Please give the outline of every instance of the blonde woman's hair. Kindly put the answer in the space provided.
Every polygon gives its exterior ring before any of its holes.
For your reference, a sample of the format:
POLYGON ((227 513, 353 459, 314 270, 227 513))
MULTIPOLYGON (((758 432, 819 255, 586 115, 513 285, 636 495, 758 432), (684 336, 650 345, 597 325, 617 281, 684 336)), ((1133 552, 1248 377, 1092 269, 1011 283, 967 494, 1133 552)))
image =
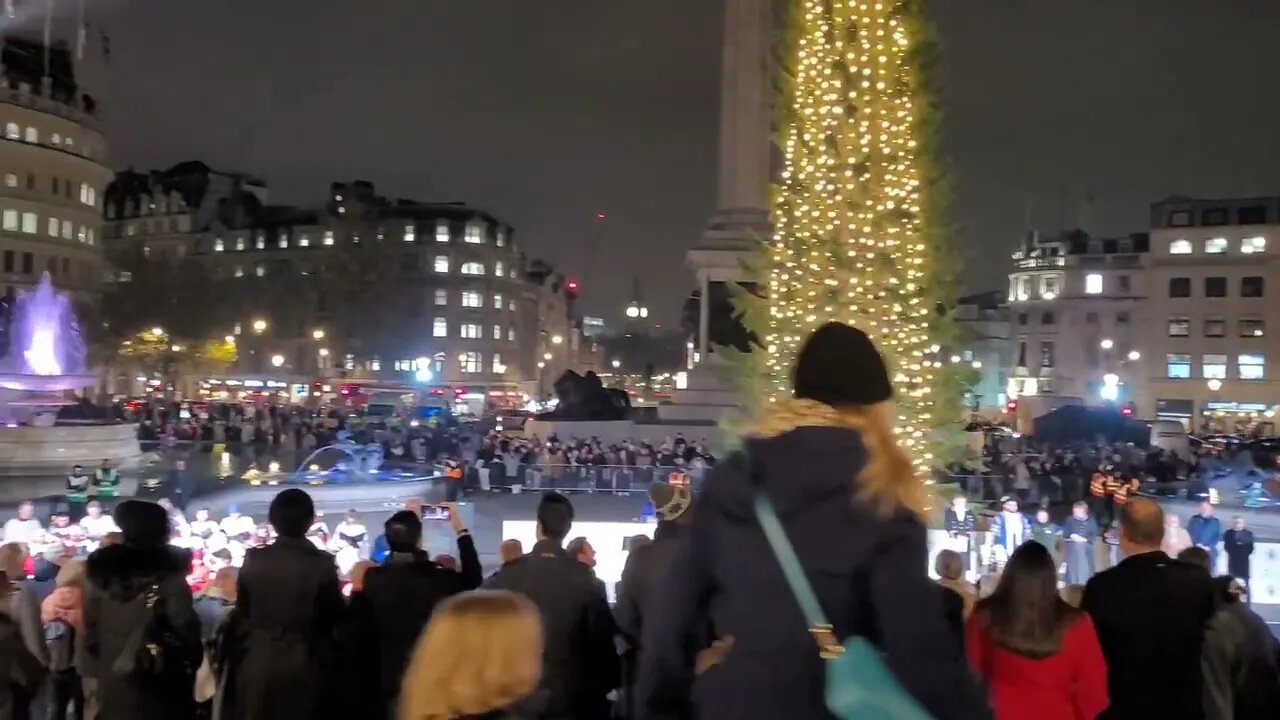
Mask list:
POLYGON ((27 577, 24 565, 28 552, 25 544, 17 542, 13 542, 0 545, 0 570, 7 574, 11 582, 15 582, 27 577))
POLYGON ((86 570, 84 561, 76 558, 71 558, 64 561, 59 570, 55 579, 55 583, 57 587, 71 586, 78 587, 82 587, 85 582, 85 574, 86 570))
POLYGON ((430 621, 418 641, 403 678, 398 717, 402 720, 446 720, 459 716, 479 714, 506 707, 532 693, 541 678, 542 629, 537 609, 523 596, 503 591, 472 591, 449 598, 434 609, 430 621))
POLYGON ((926 503, 925 491, 908 456, 894 438, 895 413, 892 401, 860 406, 833 407, 817 401, 805 399, 791 399, 766 407, 752 434, 765 438, 774 437, 804 426, 837 427, 856 431, 860 436, 867 455, 866 461, 858 475, 856 499, 872 508, 878 515, 887 516, 905 508, 920 517, 925 515, 926 503))

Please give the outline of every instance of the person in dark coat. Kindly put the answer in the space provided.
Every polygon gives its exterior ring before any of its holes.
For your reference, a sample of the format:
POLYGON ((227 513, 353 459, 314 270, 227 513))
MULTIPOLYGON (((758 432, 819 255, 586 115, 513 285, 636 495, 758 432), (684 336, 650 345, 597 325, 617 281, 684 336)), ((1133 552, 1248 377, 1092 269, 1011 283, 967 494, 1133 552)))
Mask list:
POLYGON ((804 616, 759 525, 754 510, 757 493, 765 493, 772 502, 838 640, 859 636, 876 646, 899 683, 937 720, 975 720, 992 718, 986 699, 972 676, 945 615, 941 591, 928 579, 924 493, 910 459, 893 438, 892 388, 884 361, 864 332, 832 322, 816 331, 801 349, 793 381, 795 399, 769 403, 744 451, 715 466, 699 497, 697 513, 666 574, 651 618, 645 621, 637 698, 640 719, 659 720, 681 717, 690 696, 700 717, 760 720, 832 718, 824 701, 825 667, 804 616), (709 616, 717 641, 696 655, 693 639, 709 616))
POLYGON ((448 597, 479 587, 482 581, 482 569, 473 540, 455 507, 446 506, 452 527, 457 535, 460 571, 448 570, 433 562, 421 548, 422 522, 417 513, 407 510, 398 511, 383 525, 390 551, 383 566, 370 568, 364 575, 362 591, 352 596, 349 612, 349 638, 355 644, 350 653, 354 662, 377 677, 377 687, 369 689, 381 702, 381 707, 368 712, 368 697, 360 698, 357 702, 370 718, 381 718, 394 710, 405 668, 417 640, 437 604, 448 597))
POLYGON ((232 655, 222 717, 228 720, 312 720, 339 715, 339 694, 335 689, 334 669, 337 659, 336 630, 345 610, 333 557, 313 545, 305 536, 315 517, 314 505, 308 494, 297 488, 283 491, 272 500, 268 519, 279 535, 274 544, 248 550, 240 573, 235 610, 239 649, 232 655))
POLYGON ((1111 705, 1098 717, 1103 720, 1130 720, 1141 716, 1166 720, 1198 720, 1202 717, 1202 686, 1201 655, 1206 628, 1218 605, 1211 578, 1192 565, 1170 558, 1161 548, 1164 532, 1164 514, 1159 504, 1147 498, 1134 498, 1120 508, 1118 541, 1125 560, 1093 577, 1086 586, 1081 607, 1091 616, 1107 663, 1111 705))
POLYGON ((1232 528, 1225 532, 1223 538, 1223 544, 1228 560, 1228 572, 1231 576, 1243 581, 1247 589, 1250 576, 1250 558, 1254 550, 1254 537, 1252 531, 1246 529, 1243 517, 1235 516, 1232 522, 1232 528))
POLYGON ((168 546, 168 521, 165 511, 158 504, 130 499, 118 505, 113 515, 123 534, 123 543, 100 548, 87 559, 84 604, 84 642, 81 674, 97 681, 98 720, 188 720, 194 711, 193 687, 202 652, 199 620, 194 611, 192 594, 185 580, 190 564, 190 553, 168 546), (163 626, 172 646, 165 647, 165 676, 161 678, 120 675, 112 668, 121 657, 134 651, 135 631, 155 617, 163 626), (145 608, 146 596, 154 592, 157 600, 152 610, 145 608))
POLYGON ((31 700, 46 678, 48 671, 44 664, 27 647, 16 624, 9 614, 13 586, 6 572, 0 571, 0 679, 0 720, 26 720, 33 717, 30 710, 31 700))
POLYGON ((541 686, 547 699, 546 711, 540 716, 549 720, 602 720, 608 716, 607 695, 619 686, 619 661, 614 642, 615 626, 606 598, 590 569, 564 551, 562 544, 572 525, 573 507, 567 498, 557 493, 546 493, 537 510, 537 541, 529 554, 506 563, 485 585, 490 588, 506 590, 526 595, 540 610, 545 638, 543 679, 541 686))
MULTIPOLYGON (((615 613, 619 631, 626 643, 627 648, 624 654, 624 685, 623 700, 626 718, 636 717, 633 700, 636 689, 637 671, 643 650, 641 643, 646 619, 650 618, 655 608, 657 593, 661 587, 678 546, 684 539, 693 516, 692 507, 692 495, 687 487, 671 485, 660 481, 652 484, 649 490, 649 497, 659 521, 655 529, 653 542, 634 547, 629 554, 618 586, 615 613)), ((710 641, 705 632, 700 640, 710 641)))

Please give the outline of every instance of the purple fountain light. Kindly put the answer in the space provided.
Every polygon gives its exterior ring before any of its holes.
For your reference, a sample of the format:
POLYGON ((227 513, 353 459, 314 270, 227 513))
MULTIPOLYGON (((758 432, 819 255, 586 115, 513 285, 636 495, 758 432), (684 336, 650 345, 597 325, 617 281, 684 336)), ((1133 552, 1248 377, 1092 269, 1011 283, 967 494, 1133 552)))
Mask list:
POLYGON ((15 301, 11 314, 9 353, 0 362, 0 386, 12 389, 49 391, 82 388, 92 383, 92 377, 84 375, 85 347, 69 297, 53 288, 49 273, 44 272, 34 290, 21 292, 15 301))

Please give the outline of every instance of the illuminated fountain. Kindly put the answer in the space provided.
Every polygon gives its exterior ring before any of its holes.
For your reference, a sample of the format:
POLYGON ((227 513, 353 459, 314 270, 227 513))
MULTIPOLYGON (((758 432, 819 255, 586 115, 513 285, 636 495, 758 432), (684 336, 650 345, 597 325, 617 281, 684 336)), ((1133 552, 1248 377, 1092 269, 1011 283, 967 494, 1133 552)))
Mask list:
POLYGON ((57 409, 77 402, 70 392, 94 386, 95 376, 85 369, 85 347, 69 296, 54 289, 49 274, 43 273, 35 289, 21 292, 10 309, 9 352, 0 361, 0 414, 5 426, 0 432, 0 471, 24 472, 50 465, 63 473, 75 462, 93 468, 105 458, 128 465, 141 455, 134 426, 94 420, 58 420, 57 409))
POLYGON ((338 433, 336 443, 317 448, 306 457, 292 473, 281 472, 276 462, 265 473, 252 467, 241 476, 252 485, 306 484, 311 485, 324 485, 337 484, 348 485, 389 482, 423 481, 438 477, 431 468, 419 468, 403 470, 382 467, 384 456, 383 446, 379 443, 358 444, 352 439, 350 433, 344 430, 338 433), (322 455, 337 456, 332 465, 326 468, 312 462, 322 455))

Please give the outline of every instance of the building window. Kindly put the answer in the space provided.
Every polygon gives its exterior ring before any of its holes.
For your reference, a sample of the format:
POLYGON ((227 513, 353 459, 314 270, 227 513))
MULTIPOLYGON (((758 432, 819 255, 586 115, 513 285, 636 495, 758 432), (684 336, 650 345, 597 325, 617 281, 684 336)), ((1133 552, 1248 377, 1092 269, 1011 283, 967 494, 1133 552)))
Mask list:
POLYGON ((280 249, 287 249, 289 245, 288 240, 288 235, 286 231, 279 231, 277 238, 277 247, 280 249))
POLYGON ((1019 326, 1024 326, 1028 324, 1028 313, 1023 312, 1018 314, 1017 318, 1019 326))
POLYGON ((507 341, 514 343, 516 339, 516 332, 514 327, 509 327, 507 331, 507 341))
POLYGON ((1101 294, 1103 291, 1103 277, 1101 274, 1093 273, 1085 276, 1085 294, 1101 294))
POLYGON ((1171 379, 1189 379, 1191 376, 1191 354, 1169 353, 1166 359, 1166 376, 1171 379))
POLYGON ((245 237, 241 235, 235 238, 235 251, 243 251, 245 248, 245 237))
POLYGON ((500 227, 496 230, 495 239, 495 245, 498 247, 504 247, 506 244, 506 234, 504 229, 500 227))
POLYGON ((90 227, 87 231, 87 244, 91 245, 95 245, 95 231, 90 227))
POLYGON ((258 263, 255 267, 255 275, 258 277, 264 277, 266 274, 266 265, 263 263, 258 263))
POLYGON ((213 248, 214 252, 223 252, 225 248, 223 239, 220 236, 214 239, 213 248))
POLYGON ((449 224, 445 221, 438 221, 436 225, 435 234, 435 241, 438 243, 449 243, 451 238, 449 224))
POLYGON ((505 274, 505 267, 503 261, 497 260, 494 265, 494 277, 503 277, 505 274))
POLYGON ((468 323, 460 326, 460 337, 464 339, 479 339, 481 336, 481 328, 479 324, 468 323))
POLYGON ((1128 294, 1131 290, 1130 275, 1121 275, 1117 277, 1118 285, 1118 291, 1123 294, 1128 294))
POLYGON ((1043 340, 1040 344, 1041 355, 1040 366, 1044 368, 1053 368, 1055 365, 1055 347, 1053 342, 1043 340))
POLYGON ((411 243, 415 242, 416 238, 416 227, 412 224, 406 224, 404 228, 403 238, 404 242, 411 243))
POLYGON ((438 255, 434 257, 433 268, 436 273, 449 273, 449 257, 444 255, 438 255))
POLYGON ((81 243, 87 243, 87 228, 82 225, 78 227, 77 236, 77 241, 81 243))
POLYGON ((57 218, 49 217, 47 225, 47 234, 52 237, 57 237, 59 230, 59 222, 57 218))
POLYGON ((22 232, 30 234, 36 234, 38 231, 38 217, 36 213, 32 212, 24 212, 22 215, 22 232))
POLYGON ((468 351, 463 353, 459 356, 461 368, 461 372, 465 374, 473 374, 482 372, 482 358, 481 353, 474 351, 468 351))
POLYGON ((59 191, 59 184, 60 180, 56 177, 51 177, 51 190, 52 194, 57 195, 59 191))
POLYGON ((503 309, 503 296, 500 294, 493 294, 493 309, 500 311, 503 309))
POLYGON ((433 321, 432 333, 433 337, 439 338, 448 337, 448 326, 447 319, 442 317, 436 317, 433 321))
POLYGON ((1263 355, 1259 353, 1243 353, 1238 356, 1238 370, 1239 378, 1243 380, 1262 380, 1265 376, 1265 363, 1263 355))
POLYGON ((1223 317, 1219 316, 1210 316, 1205 319, 1204 324, 1204 337, 1217 338, 1225 337, 1225 321, 1223 317))
POLYGON ((461 305, 465 308, 482 308, 482 294, 478 291, 468 290, 461 293, 461 305))
POLYGON ((1168 319, 1167 328, 1167 333, 1169 337, 1189 337, 1189 326, 1190 324, 1188 316, 1173 316, 1168 319))
POLYGON ((29 275, 34 272, 34 255, 30 252, 22 252, 22 273, 29 275))
POLYGON ((1202 354, 1202 377, 1205 379, 1226 379, 1227 375, 1227 355, 1223 354, 1202 354))
POLYGON ((434 291, 434 302, 435 306, 440 307, 448 306, 448 290, 441 288, 439 288, 434 291))
POLYGON ((463 263, 460 269, 461 274, 466 275, 483 275, 485 271, 483 263, 473 261, 464 263, 463 263))
POLYGON ((492 339, 497 340, 501 340, 503 336, 502 329, 500 325, 496 324, 492 326, 492 339))
POLYGON ((236 265, 233 272, 233 277, 240 278, 244 276, 244 272, 242 266, 236 265))
POLYGON ((1226 208, 1211 208, 1203 211, 1201 217, 1201 224, 1207 226, 1213 226, 1226 225, 1228 222, 1228 214, 1226 208))
POLYGON ((36 177, 34 173, 28 173, 26 176, 26 188, 29 190, 34 190, 36 186, 36 177))
POLYGON ((255 237, 255 249, 261 250, 265 249, 265 234, 261 232, 258 232, 255 237))
POLYGON ((1241 318, 1239 321, 1238 333, 1240 337, 1264 337, 1265 321, 1261 318, 1253 317, 1251 318, 1241 318))
MULTIPOLYGON (((80 202, 83 204, 90 204, 88 199, 88 195, 89 187, 87 183, 81 183, 79 187, 79 192, 80 202)), ((56 186, 55 188, 55 194, 56 192, 56 186)))
POLYGON ((16 188, 18 185, 18 178, 16 174, 10 173, 6 173, 4 176, 4 180, 5 186, 12 188, 16 188))
POLYGON ((1191 279, 1187 277, 1177 277, 1169 279, 1169 298, 1188 298, 1191 294, 1191 279))
POLYGON ((1041 295, 1042 299, 1051 300, 1057 297, 1058 291, 1058 279, 1053 276, 1046 276, 1041 279, 1041 295))
POLYGON ((28 126, 25 131, 24 140, 29 143, 39 143, 39 131, 34 127, 28 126))
POLYGON ((1016 366, 1026 368, 1027 345, 1026 341, 1020 341, 1018 345, 1018 349, 1016 366))
POLYGON ((310 247, 310 240, 309 235, 304 233, 299 236, 297 243, 299 247, 310 247))
POLYGON ((1088 325, 1097 325, 1099 322, 1099 314, 1096 312, 1087 312, 1085 315, 1085 323, 1088 325))
POLYGON ((1264 296, 1265 282, 1263 277, 1259 276, 1250 276, 1241 278, 1241 297, 1247 297, 1256 298, 1264 296))
POLYGON ((492 358, 492 362, 491 366, 493 374, 502 374, 506 372, 506 367, 502 362, 500 354, 495 353, 492 358))
POLYGON ((73 223, 69 220, 62 220, 61 225, 61 237, 66 240, 71 240, 74 235, 73 223))
POLYGON ((1116 325, 1128 325, 1130 321, 1130 315, 1128 312, 1122 311, 1117 313, 1116 318, 1116 325))
POLYGON ((1204 252, 1207 254, 1223 254, 1227 252, 1228 246, 1228 240, 1224 237, 1215 237, 1204 240, 1204 252))
POLYGON ((465 229, 464 242, 471 244, 483 244, 483 226, 474 223, 467 225, 465 229))
POLYGON ((13 122, 9 122, 6 126, 6 137, 10 139, 20 139, 21 133, 19 125, 13 122))
POLYGON ((1266 246, 1266 238, 1261 236, 1256 236, 1252 237, 1248 237, 1241 239, 1241 254, 1255 254, 1265 252, 1266 246))
POLYGON ((1050 326, 1055 324, 1056 320, 1055 313, 1051 311, 1047 311, 1042 313, 1041 320, 1042 325, 1050 326))
POLYGON ((1217 298, 1226 297, 1227 293, 1227 282, 1225 277, 1217 276, 1219 277, 1206 277, 1204 285, 1206 297, 1217 298))
POLYGON ((516 301, 513 299, 508 301, 508 310, 512 312, 516 311, 516 301))

